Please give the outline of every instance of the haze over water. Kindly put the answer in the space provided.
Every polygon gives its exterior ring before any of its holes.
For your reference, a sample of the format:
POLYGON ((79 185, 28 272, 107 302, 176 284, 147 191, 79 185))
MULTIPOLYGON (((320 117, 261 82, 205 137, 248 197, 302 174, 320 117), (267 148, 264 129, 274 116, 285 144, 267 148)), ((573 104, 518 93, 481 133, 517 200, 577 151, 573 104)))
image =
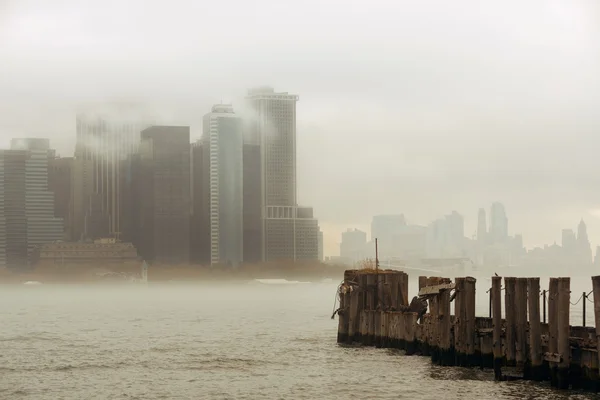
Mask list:
MULTIPOLYGON (((494 382, 491 371, 433 366, 428 357, 404 356, 402 352, 381 349, 337 346, 336 341, 337 321, 330 320, 337 283, 264 284, 254 282, 246 284, 196 285, 168 284, 144 286, 129 285, 115 286, 4 286, 0 291, 0 316, 4 329, 0 330, 0 399, 7 399, 278 399, 398 398, 413 399, 557 399, 600 398, 589 394, 559 392, 531 382, 494 382)), ((478 279, 478 315, 487 316, 487 275, 478 279)), ((592 287, 588 276, 572 279, 572 302, 576 301, 580 292, 592 287)), ((572 306, 572 324, 580 324, 580 306, 572 306)), ((410 283, 411 297, 418 286, 414 276, 410 283)), ((542 289, 548 282, 542 279, 542 289)), ((593 324, 593 314, 587 320, 593 324)))

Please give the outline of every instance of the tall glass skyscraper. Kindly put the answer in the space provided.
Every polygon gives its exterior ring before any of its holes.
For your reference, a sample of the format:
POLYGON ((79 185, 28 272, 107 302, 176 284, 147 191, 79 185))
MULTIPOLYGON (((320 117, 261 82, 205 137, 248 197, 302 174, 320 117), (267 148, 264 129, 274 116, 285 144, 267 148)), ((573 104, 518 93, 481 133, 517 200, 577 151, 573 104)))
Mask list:
POLYGON ((205 172, 205 185, 209 197, 211 265, 224 264, 236 266, 243 262, 243 235, 244 231, 243 218, 243 154, 244 144, 242 119, 235 114, 231 105, 219 104, 212 107, 212 111, 204 116, 203 123, 203 147, 208 154, 205 172))
POLYGON ((62 218, 56 218, 54 214, 54 194, 48 190, 48 169, 50 157, 54 157, 54 151, 50 149, 49 139, 12 139, 10 150, 0 150, 0 265, 16 269, 26 269, 36 260, 35 251, 40 245, 62 240, 64 236, 62 218))
POLYGON ((73 193, 71 214, 75 241, 82 238, 107 235, 119 238, 129 230, 127 201, 131 172, 131 155, 137 153, 140 143, 140 132, 154 123, 153 119, 146 114, 140 106, 132 104, 108 104, 94 106, 76 115, 76 141, 72 188, 73 193))

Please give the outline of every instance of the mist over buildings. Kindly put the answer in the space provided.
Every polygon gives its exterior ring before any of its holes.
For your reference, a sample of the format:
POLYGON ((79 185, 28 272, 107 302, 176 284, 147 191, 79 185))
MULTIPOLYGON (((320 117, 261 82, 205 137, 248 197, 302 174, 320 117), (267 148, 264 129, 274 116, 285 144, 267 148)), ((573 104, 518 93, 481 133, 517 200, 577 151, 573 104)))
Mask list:
POLYGON ((191 1, 60 1, 0 1, 0 144, 6 149, 13 137, 47 137, 62 156, 74 153, 75 117, 81 104, 120 101, 144 104, 159 112, 164 124, 190 125, 192 142, 202 136, 202 118, 214 104, 229 103, 241 107, 246 89, 263 83, 301 96, 297 106, 297 147, 298 203, 312 205, 325 235, 325 255, 337 254, 341 232, 350 226, 367 230, 374 214, 404 214, 410 224, 425 225, 456 210, 464 216, 465 236, 470 237, 477 231, 477 211, 499 200, 510 215, 509 235, 520 233, 527 247, 561 240, 562 228, 574 228, 583 217, 592 246, 600 244, 599 195, 596 157, 600 119, 597 112, 600 101, 600 11, 595 1, 549 1, 486 3, 471 1, 370 2, 346 1, 277 2, 273 1, 210 3, 191 1))

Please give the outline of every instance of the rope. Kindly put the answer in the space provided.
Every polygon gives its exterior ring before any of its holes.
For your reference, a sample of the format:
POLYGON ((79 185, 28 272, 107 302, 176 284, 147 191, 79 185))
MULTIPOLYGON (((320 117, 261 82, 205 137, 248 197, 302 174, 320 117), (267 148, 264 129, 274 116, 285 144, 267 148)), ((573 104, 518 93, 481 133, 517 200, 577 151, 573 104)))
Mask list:
POLYGON ((576 303, 569 302, 572 303, 570 304, 574 306, 578 304, 584 296, 583 294, 582 294, 579 299, 578 299, 576 303))

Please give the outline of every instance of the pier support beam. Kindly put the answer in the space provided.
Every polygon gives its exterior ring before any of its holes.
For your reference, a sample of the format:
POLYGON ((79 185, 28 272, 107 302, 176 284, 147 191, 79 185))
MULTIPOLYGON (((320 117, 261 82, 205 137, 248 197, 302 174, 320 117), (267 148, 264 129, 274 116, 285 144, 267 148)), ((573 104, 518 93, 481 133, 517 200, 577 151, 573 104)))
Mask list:
POLYGON ((558 348, 561 356, 561 360, 558 365, 557 376, 557 387, 560 389, 568 389, 570 384, 569 377, 569 373, 571 358, 571 352, 569 339, 570 327, 570 278, 566 277, 560 277, 558 283, 558 287, 559 291, 558 296, 558 348))
POLYGON ((541 336, 540 309, 540 282, 539 278, 527 278, 528 292, 529 322, 529 338, 530 362, 526 371, 525 378, 537 381, 541 381, 545 379, 543 364, 541 336))
POLYGON ((338 326, 337 343, 346 343, 348 339, 348 321, 349 295, 346 291, 345 287, 341 286, 339 293, 339 301, 340 305, 338 313, 338 326))
POLYGON ((515 296, 516 278, 512 277, 504 277, 505 289, 505 311, 506 329, 505 340, 506 366, 516 366, 516 348, 515 344, 516 340, 516 308, 515 296))
POLYGON ((492 307, 493 329, 493 343, 494 365, 494 374, 496 380, 502 380, 502 374, 501 369, 503 361, 502 342, 502 333, 501 286, 502 278, 498 276, 494 276, 492 279, 492 287, 491 291, 492 297, 492 307))
POLYGON ((527 336, 527 309, 528 305, 527 292, 527 278, 516 278, 515 295, 516 327, 516 333, 515 337, 516 341, 516 362, 518 366, 526 369, 526 364, 528 359, 527 336))
POLYGON ((465 324, 466 335, 465 342, 465 366, 469 367, 478 365, 478 361, 475 354, 475 341, 476 319, 475 321, 476 313, 476 307, 475 303, 476 295, 476 279, 472 277, 466 277, 464 283, 464 290, 465 292, 463 308, 464 306, 464 314, 466 319, 465 324))
MULTIPOLYGON (((548 327, 549 331, 548 336, 548 353, 553 354, 558 354, 558 290, 558 278, 550 278, 549 282, 548 301, 548 327)), ((550 361, 549 364, 549 371, 551 379, 551 386, 557 386, 557 363, 550 361)))
MULTIPOLYGON (((592 276, 594 306, 595 328, 597 341, 596 342, 597 353, 598 361, 598 365, 600 365, 600 340, 598 340, 600 337, 600 276, 592 276)), ((600 382, 597 382, 596 387, 597 389, 600 385, 600 382)))
POLYGON ((349 292, 348 323, 348 333, 347 342, 350 344, 356 340, 359 327, 359 321, 360 315, 358 310, 359 296, 359 290, 354 289, 349 292))

